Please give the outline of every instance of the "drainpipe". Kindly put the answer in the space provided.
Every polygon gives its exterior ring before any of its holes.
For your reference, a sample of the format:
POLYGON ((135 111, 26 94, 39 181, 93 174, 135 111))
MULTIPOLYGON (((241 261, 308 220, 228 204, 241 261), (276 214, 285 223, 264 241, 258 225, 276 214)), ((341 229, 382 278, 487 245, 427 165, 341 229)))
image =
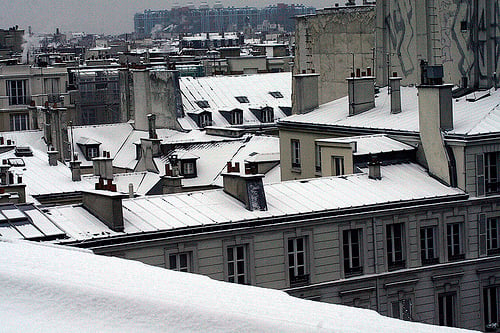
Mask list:
POLYGON ((378 272, 379 274, 378 267, 378 258, 376 241, 375 218, 372 218, 372 229, 374 252, 374 262, 376 281, 376 291, 375 289, 376 295, 376 308, 378 313, 380 313, 380 306, 379 285, 379 279, 378 272))

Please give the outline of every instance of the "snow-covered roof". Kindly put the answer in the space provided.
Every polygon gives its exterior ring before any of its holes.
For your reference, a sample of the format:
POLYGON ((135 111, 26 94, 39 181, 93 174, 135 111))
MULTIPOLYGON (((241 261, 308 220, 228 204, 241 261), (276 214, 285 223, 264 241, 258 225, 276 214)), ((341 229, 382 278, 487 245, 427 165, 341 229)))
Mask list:
POLYGON ((31 204, 22 204, 18 205, 10 204, 0 204, 0 237, 5 237, 11 239, 17 239, 46 240, 65 237, 65 233, 44 214, 31 204))
POLYGON ((374 135, 370 135, 347 137, 323 139, 316 140, 317 142, 332 143, 345 143, 356 142, 356 150, 352 153, 355 155, 363 155, 384 153, 400 151, 408 151, 415 150, 415 148, 409 145, 393 139, 383 134, 378 134, 374 135))
MULTIPOLYGON (((327 177, 283 182, 264 185, 268 207, 268 211, 250 211, 245 208, 244 204, 226 193, 222 189, 157 196, 152 196, 123 200, 124 233, 129 234, 141 232, 165 230, 228 223, 235 223, 262 218, 279 217, 300 214, 378 205, 399 202, 465 195, 463 191, 446 186, 429 176, 423 168, 415 164, 396 164, 382 167, 382 180, 368 179, 367 172, 339 177, 327 177)), ((55 207, 49 209, 50 216, 75 240, 106 237, 115 233, 82 207, 55 207)))
POLYGON ((85 250, 20 241, 4 241, 0 242, 0 274, 2 281, 0 292, 0 318, 3 332, 77 331, 98 332, 264 332, 335 332, 339 333, 382 332, 388 333, 405 332, 425 333, 466 332, 455 328, 440 327, 393 319, 379 315, 375 311, 312 301, 295 298, 281 291, 216 281, 204 276, 173 271, 151 266, 135 261, 95 255, 85 250))
MULTIPOLYGON (((349 116, 347 96, 325 104, 306 114, 294 115, 282 120, 283 123, 296 123, 359 128, 391 130, 418 133, 419 129, 418 100, 418 89, 414 87, 401 87, 401 103, 402 113, 390 114, 391 96, 387 92, 387 88, 382 88, 375 99, 375 107, 356 116, 349 116)), ((495 133, 500 132, 500 90, 489 89, 489 95, 471 102, 471 96, 465 96, 458 98, 454 98, 452 102, 453 108, 454 129, 447 132, 448 134, 465 135, 473 135, 495 133)))
MULTIPOLYGON (((198 78, 186 77, 181 77, 180 82, 184 111, 187 113, 193 113, 200 112, 201 108, 196 102, 204 101, 208 102, 209 107, 203 109, 212 113, 212 125, 223 127, 230 126, 229 121, 219 112, 228 110, 239 109, 243 110, 243 125, 257 125, 261 123, 259 119, 249 110, 252 108, 259 109, 268 106, 273 108, 275 120, 287 117, 281 108, 291 108, 291 85, 292 75, 288 72, 283 73, 274 73, 247 75, 202 77, 198 78), (245 96, 248 100, 248 103, 240 103, 235 97, 245 96), (280 98, 273 97, 270 92, 279 92, 284 97, 280 98)), ((184 129, 197 128, 196 122, 189 117, 179 118, 179 122, 184 129)))

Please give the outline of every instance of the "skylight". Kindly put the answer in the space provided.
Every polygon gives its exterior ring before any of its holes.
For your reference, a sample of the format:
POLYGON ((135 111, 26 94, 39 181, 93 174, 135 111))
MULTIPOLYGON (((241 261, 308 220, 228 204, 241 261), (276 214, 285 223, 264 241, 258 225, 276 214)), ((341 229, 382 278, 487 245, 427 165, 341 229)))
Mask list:
POLYGON ((281 98, 285 98, 284 97, 280 91, 272 91, 268 93, 273 97, 277 99, 281 98))
POLYGON ((249 103, 248 97, 244 96, 237 96, 234 98, 236 98, 238 102, 243 103, 249 103))
POLYGON ((210 106, 208 102, 209 101, 203 100, 198 100, 200 101, 195 101, 196 104, 201 108, 210 108, 210 106))

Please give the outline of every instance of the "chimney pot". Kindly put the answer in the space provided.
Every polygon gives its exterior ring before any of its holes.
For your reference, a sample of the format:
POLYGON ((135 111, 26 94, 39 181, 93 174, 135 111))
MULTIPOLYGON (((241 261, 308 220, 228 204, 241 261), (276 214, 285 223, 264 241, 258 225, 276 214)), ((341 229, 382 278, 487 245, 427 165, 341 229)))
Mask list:
POLYGON ((265 177, 261 174, 249 175, 243 175, 232 173, 225 173, 223 176, 224 191, 246 205, 246 208, 251 211, 258 210, 263 211, 267 210, 267 204, 262 178, 265 177))

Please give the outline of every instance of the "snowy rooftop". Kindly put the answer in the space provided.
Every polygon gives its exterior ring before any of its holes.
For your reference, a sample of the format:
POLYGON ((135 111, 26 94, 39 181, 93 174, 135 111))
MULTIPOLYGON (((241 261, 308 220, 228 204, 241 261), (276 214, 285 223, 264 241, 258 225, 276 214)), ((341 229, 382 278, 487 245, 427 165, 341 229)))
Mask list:
POLYGON ((0 280, 2 284, 0 291, 0 318, 3 332, 66 332, 70 331, 93 332, 296 332, 334 332, 338 333, 387 332, 442 333, 467 331, 397 320, 379 315, 374 311, 299 299, 280 291, 216 281, 204 276, 167 270, 133 261, 95 255, 87 251, 25 242, 0 240, 0 280))
MULTIPOLYGON (((242 202, 225 193, 222 189, 160 196, 152 196, 123 200, 124 232, 127 234, 229 223, 235 223, 263 218, 280 217, 300 214, 378 205, 389 203, 464 195, 462 191, 444 185, 429 176, 424 169, 415 164, 399 164, 382 167, 382 180, 372 180, 364 173, 338 177, 327 177, 284 182, 265 185, 268 211, 248 211, 242 202)), ((49 216, 75 240, 106 237, 116 234, 82 207, 55 207, 49 209, 49 216)))
MULTIPOLYGON (((390 114, 390 96, 387 92, 387 88, 382 88, 375 99, 375 108, 354 116, 348 116, 348 96, 322 105, 317 109, 306 114, 292 116, 282 120, 283 123, 297 123, 359 128, 392 130, 419 133, 418 99, 416 87, 401 87, 401 102, 402 112, 397 114, 390 114)), ((448 134, 469 135, 487 134, 500 131, 500 90, 490 89, 487 96, 477 99, 477 94, 485 94, 482 92, 478 92, 458 98, 453 98, 454 129, 447 132, 448 134)))
MULTIPOLYGON (((180 78, 180 82, 184 111, 188 113, 199 112, 202 108, 196 103, 204 101, 208 102, 208 107, 203 106, 203 109, 212 112, 212 125, 224 127, 231 126, 229 122, 219 111, 229 111, 235 109, 243 109, 243 125, 259 125, 260 121, 250 109, 259 109, 268 106, 273 108, 275 120, 287 117, 282 108, 291 108, 291 73, 269 73, 262 74, 231 76, 199 77, 201 78, 184 77, 180 78), (243 103, 239 102, 236 97, 246 97, 249 102, 243 103)), ((179 119, 179 123, 186 129, 197 128, 196 122, 188 116, 179 119)))
POLYGON ((384 153, 400 151, 407 151, 414 150, 415 148, 382 134, 373 135, 359 136, 337 138, 325 139, 320 139, 316 140, 317 142, 332 143, 347 143, 356 142, 356 150, 352 153, 355 155, 363 155, 384 153))

